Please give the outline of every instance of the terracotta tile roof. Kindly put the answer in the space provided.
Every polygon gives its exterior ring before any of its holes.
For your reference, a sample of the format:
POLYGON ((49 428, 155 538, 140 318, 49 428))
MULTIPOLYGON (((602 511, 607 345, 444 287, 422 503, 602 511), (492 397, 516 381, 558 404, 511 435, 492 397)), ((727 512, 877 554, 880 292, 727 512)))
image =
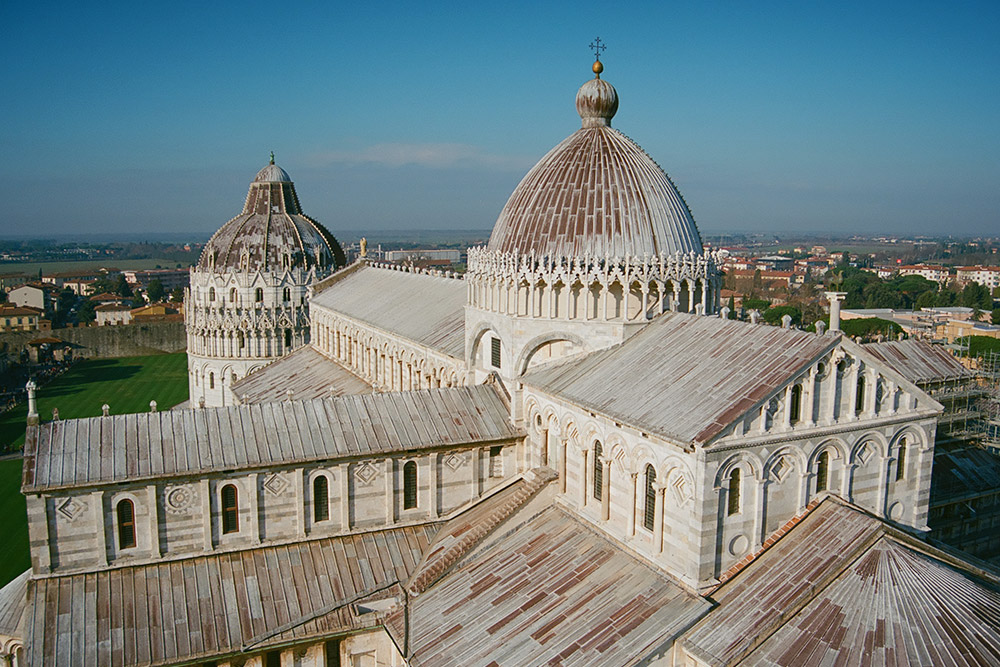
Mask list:
POLYGON ((232 390, 242 404, 273 402, 287 400, 289 390, 294 400, 305 400, 351 394, 372 393, 371 385, 334 360, 330 359, 317 351, 312 346, 306 345, 238 381, 232 385, 232 390))
POLYGON ((32 667, 58 667, 62 665, 170 665, 239 654, 246 645, 259 650, 278 642, 370 627, 373 619, 363 616, 351 602, 378 594, 389 595, 395 583, 407 579, 437 529, 432 525, 380 531, 132 567, 107 569, 93 573, 36 579, 27 587, 30 613, 25 623, 28 650, 26 664, 32 667))
MULTIPOLYGON (((552 506, 537 515, 520 518, 525 523, 490 540, 424 593, 410 598, 408 664, 412 667, 455 667, 467 665, 627 665, 672 640, 708 609, 709 603, 684 589, 657 570, 631 556, 562 509, 552 506)), ((392 630, 398 640, 399 626, 392 630)))
POLYGON ((523 383, 593 410, 646 432, 651 432, 682 443, 708 443, 727 426, 783 386, 812 361, 835 346, 840 337, 817 335, 781 328, 679 313, 666 313, 620 345, 576 359, 539 368, 522 377, 523 383))

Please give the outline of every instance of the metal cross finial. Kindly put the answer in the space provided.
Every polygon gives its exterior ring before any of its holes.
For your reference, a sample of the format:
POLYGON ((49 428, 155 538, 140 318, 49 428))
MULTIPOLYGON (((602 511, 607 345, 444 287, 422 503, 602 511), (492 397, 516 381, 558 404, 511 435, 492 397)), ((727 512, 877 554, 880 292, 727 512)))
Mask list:
POLYGON ((270 164, 275 164, 274 157, 274 153, 272 150, 270 153, 270 164))
POLYGON ((599 60, 601 51, 606 50, 606 46, 601 44, 601 40, 598 36, 589 46, 595 53, 596 60, 600 61, 599 60))

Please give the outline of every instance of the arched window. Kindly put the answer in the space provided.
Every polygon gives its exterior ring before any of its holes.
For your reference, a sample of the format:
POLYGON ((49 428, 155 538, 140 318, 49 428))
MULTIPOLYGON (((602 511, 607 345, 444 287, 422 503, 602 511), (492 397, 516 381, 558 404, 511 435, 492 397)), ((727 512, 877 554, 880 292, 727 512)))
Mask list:
POLYGON ((214 372, 210 372, 209 377, 209 386, 210 390, 215 388, 215 383, 214 372))
POLYGON ((222 534, 234 533, 239 531, 238 502, 238 493, 235 485, 228 484, 223 487, 221 492, 222 528, 222 534))
POLYGON ((410 461, 404 464, 403 473, 403 509, 412 509, 417 507, 417 465, 415 461, 410 461))
POLYGON ((864 407, 865 397, 865 377, 863 374, 858 376, 857 385, 855 412, 862 412, 864 407))
POLYGON ((656 493, 655 489, 656 473, 653 465, 647 464, 645 471, 645 485, 643 516, 643 524, 644 528, 651 531, 654 529, 655 517, 655 497, 656 493))
POLYGON ((214 303, 216 295, 215 289, 214 287, 210 287, 209 292, 209 301, 214 303))
POLYGON ((801 419, 802 385, 796 384, 791 389, 790 413, 789 416, 791 424, 797 424, 801 419))
POLYGON ((829 450, 821 452, 817 460, 817 476, 816 489, 817 493, 822 491, 826 491, 828 487, 829 469, 829 461, 830 457, 829 450))
POLYGON ((314 479, 313 486, 313 508, 314 522, 321 522, 329 519, 329 504, 328 481, 326 475, 319 475, 314 479))
POLYGON ((259 303, 263 301, 263 289, 259 287, 255 289, 255 301, 259 303))
POLYGON ((907 443, 904 437, 900 442, 898 450, 896 473, 896 480, 899 481, 905 479, 906 467, 906 457, 907 443))
POLYGON ((291 295, 290 288, 286 286, 283 290, 283 301, 288 303, 291 299, 291 295))
POLYGON ((733 515, 738 514, 741 510, 741 470, 735 467, 730 474, 728 493, 728 515, 733 515))
POLYGON ((118 531, 118 543, 119 549, 135 548, 136 542, 134 512, 134 506, 132 501, 128 499, 123 499, 117 503, 116 507, 118 531))
POLYGON ((592 492, 594 500, 602 500, 603 469, 603 465, 600 459, 602 455, 603 451, 602 445, 600 441, 596 441, 593 450, 593 487, 592 492))
POLYGON ((230 302, 235 304, 237 300, 237 291, 235 287, 234 287, 230 289, 230 302))

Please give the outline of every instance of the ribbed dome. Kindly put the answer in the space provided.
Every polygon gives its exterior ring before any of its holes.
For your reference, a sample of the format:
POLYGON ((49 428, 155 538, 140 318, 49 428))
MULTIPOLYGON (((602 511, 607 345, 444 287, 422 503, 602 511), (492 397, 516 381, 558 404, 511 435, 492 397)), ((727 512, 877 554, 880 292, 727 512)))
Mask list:
POLYGON ((272 162, 259 172, 250 186, 243 212, 228 222, 213 235, 203 250, 198 265, 199 269, 213 271, 275 271, 316 268, 325 273, 345 264, 345 258, 339 243, 325 227, 302 213, 293 183, 287 173, 272 162))
POLYGON ((638 256, 694 252, 701 254, 703 249, 699 233, 687 205, 667 175, 637 144, 610 126, 610 121, 618 108, 618 97, 613 85, 596 78, 584 84, 577 94, 576 103, 583 127, 554 148, 531 169, 516 188, 498 218, 487 247, 492 251, 528 253, 553 256, 638 256))

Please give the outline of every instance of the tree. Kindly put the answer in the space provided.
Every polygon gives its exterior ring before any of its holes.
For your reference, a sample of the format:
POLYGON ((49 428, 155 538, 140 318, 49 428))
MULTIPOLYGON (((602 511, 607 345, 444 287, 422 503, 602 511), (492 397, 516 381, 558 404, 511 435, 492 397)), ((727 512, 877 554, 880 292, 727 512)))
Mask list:
POLYGON ((800 310, 793 306, 784 305, 786 306, 777 306, 769 308, 763 313, 763 320, 767 323, 776 326, 780 326, 782 322, 782 318, 786 315, 792 316, 792 324, 797 325, 801 323, 802 314, 800 310))
POLYGON ((170 300, 178 303, 183 301, 184 297, 184 288, 178 287, 171 291, 170 300))
POLYGON ((988 289, 980 284, 971 282, 966 285, 962 291, 960 299, 961 305, 966 307, 992 309, 992 298, 988 289))
POLYGON ((994 325, 1000 325, 1000 308, 994 308, 991 314, 991 323, 994 325))
POLYGON ((95 309, 97 302, 89 300, 85 300, 78 310, 77 315, 78 322, 82 323, 94 321, 96 318, 95 309))
POLYGON ((859 319, 841 320, 841 329, 846 335, 854 337, 871 338, 877 335, 884 335, 888 337, 893 337, 904 331, 897 323, 879 318, 857 318, 859 319))
POLYGON ((122 297, 129 298, 133 295, 132 289, 124 275, 120 273, 115 284, 114 293, 122 297))
POLYGON ((734 320, 736 319, 736 315, 734 297, 730 295, 727 306, 729 310, 728 319, 734 320))
POLYGON ((160 279, 153 279, 149 284, 147 288, 147 296, 151 304, 152 303, 157 303, 163 300, 165 294, 165 290, 160 279))
POLYGON ((748 311, 751 310, 757 310, 762 312, 770 307, 770 301, 763 299, 744 297, 742 301, 742 307, 748 311))

